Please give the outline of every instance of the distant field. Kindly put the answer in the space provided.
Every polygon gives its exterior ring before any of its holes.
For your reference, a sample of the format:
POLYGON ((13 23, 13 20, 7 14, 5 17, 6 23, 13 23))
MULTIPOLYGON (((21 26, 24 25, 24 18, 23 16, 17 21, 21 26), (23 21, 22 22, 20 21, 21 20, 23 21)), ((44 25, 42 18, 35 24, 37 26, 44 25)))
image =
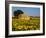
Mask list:
POLYGON ((40 18, 35 18, 31 17, 33 18, 27 21, 25 20, 21 20, 14 18, 12 18, 12 31, 22 31, 33 30, 40 30, 40 18))

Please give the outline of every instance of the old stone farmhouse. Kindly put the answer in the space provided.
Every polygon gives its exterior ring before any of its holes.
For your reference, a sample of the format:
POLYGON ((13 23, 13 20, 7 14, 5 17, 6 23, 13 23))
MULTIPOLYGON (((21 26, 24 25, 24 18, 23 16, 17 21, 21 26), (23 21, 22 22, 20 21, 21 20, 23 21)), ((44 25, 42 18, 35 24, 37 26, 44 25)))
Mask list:
POLYGON ((24 14, 20 14, 18 17, 20 18, 18 19, 25 20, 30 20, 30 17, 24 14))

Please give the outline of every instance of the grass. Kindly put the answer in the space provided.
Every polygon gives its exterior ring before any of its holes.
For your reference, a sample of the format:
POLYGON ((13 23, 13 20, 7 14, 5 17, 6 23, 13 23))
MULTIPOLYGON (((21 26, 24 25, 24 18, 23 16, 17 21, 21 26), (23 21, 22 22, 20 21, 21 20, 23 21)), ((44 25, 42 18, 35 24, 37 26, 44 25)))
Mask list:
POLYGON ((21 20, 14 18, 12 18, 12 31, 22 31, 33 30, 40 30, 40 18, 35 18, 31 17, 33 18, 27 21, 28 20, 21 20))

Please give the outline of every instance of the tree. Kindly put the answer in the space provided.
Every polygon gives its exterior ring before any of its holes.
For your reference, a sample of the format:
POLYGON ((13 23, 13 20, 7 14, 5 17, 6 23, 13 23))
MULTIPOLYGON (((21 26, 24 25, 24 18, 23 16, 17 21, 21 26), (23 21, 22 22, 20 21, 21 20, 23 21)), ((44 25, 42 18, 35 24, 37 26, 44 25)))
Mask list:
POLYGON ((25 13, 24 12, 20 10, 16 10, 18 11, 14 11, 14 17, 15 15, 18 19, 18 15, 25 13))

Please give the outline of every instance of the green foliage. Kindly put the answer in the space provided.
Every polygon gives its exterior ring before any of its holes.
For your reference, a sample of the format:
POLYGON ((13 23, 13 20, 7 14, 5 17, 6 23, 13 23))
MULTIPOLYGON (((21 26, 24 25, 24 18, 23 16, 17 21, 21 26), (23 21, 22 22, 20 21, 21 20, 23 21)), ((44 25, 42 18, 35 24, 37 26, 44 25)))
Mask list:
POLYGON ((22 21, 15 18, 12 18, 12 30, 15 31, 21 31, 32 30, 40 30, 40 18, 32 18, 32 19, 28 21, 23 21, 25 20, 22 21))
POLYGON ((15 12, 14 10, 14 16, 18 16, 19 14, 23 14, 24 12, 20 10, 16 10, 15 12))

